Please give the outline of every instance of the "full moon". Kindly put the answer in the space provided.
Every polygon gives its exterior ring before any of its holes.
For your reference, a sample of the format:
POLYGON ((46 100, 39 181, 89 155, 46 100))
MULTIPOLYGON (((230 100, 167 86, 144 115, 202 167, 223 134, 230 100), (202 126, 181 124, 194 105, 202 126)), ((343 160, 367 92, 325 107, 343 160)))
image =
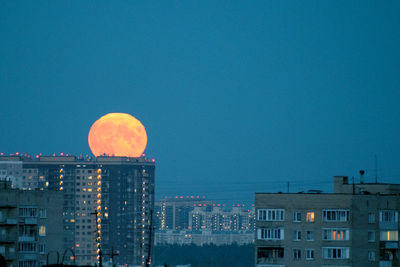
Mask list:
POLYGON ((147 144, 147 136, 146 131, 141 122, 131 115, 123 113, 110 113, 103 116, 94 122, 89 131, 88 140, 89 146, 92 152, 96 156, 106 155, 113 156, 140 157, 144 151, 147 144))

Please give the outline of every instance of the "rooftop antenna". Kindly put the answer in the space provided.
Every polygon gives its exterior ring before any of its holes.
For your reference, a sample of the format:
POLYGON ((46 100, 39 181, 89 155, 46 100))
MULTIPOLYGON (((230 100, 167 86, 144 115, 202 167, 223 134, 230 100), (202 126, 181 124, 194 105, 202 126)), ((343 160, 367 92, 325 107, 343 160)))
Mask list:
POLYGON ((363 170, 361 170, 359 171, 360 175, 360 183, 363 184, 364 182, 364 177, 365 171, 363 170))
POLYGON ((377 156, 375 153, 374 157, 375 161, 375 183, 378 183, 378 165, 377 160, 377 156))

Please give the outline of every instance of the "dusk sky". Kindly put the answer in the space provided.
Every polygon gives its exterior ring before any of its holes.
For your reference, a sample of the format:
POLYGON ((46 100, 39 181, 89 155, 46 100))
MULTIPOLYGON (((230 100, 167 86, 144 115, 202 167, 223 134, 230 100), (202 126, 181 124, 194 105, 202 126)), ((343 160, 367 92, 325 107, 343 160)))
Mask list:
POLYGON ((332 177, 338 174, 359 177, 359 169, 366 169, 366 180, 372 182, 375 178, 374 154, 377 156, 379 180, 383 182, 400 182, 400 1, 151 1, 0 1, 0 151, 6 153, 25 152, 32 155, 57 153, 90 154, 87 137, 91 125, 100 117, 111 112, 129 113, 139 119, 146 128, 148 136, 147 156, 156 159, 156 196, 199 195, 225 203, 252 203, 256 192, 286 192, 286 182, 291 181, 290 192, 312 189, 332 190, 332 177))

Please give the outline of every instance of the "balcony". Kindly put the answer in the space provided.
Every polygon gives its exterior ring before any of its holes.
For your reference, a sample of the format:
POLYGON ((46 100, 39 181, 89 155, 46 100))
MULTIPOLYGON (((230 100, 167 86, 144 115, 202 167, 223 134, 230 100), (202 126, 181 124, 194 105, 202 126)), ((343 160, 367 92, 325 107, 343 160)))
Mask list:
POLYGON ((380 261, 379 263, 379 267, 392 267, 392 261, 380 261))
POLYGON ((0 244, 11 244, 16 242, 16 240, 15 236, 11 235, 4 234, 6 235, 0 235, 0 244))
POLYGON ((0 204, 0 209, 12 209, 18 207, 16 205, 10 204, 0 204))
POLYGON ((22 222, 23 224, 32 225, 37 225, 37 218, 22 218, 22 222))
POLYGON ((0 225, 3 226, 10 226, 17 225, 18 222, 17 219, 8 218, 0 222, 0 225))
POLYGON ((19 236, 18 239, 19 242, 32 242, 36 241, 36 240, 35 236, 19 236))
POLYGON ((4 256, 6 261, 15 261, 16 259, 16 253, 14 252, 6 252, 4 256))

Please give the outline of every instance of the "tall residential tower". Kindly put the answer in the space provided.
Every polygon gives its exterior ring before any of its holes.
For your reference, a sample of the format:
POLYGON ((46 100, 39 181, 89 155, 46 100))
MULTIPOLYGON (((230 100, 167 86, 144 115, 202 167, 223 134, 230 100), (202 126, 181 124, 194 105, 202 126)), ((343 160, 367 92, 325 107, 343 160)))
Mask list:
POLYGON ((1 156, 0 161, 4 167, 2 176, 7 177, 7 171, 11 169, 21 173, 13 173, 13 180, 18 181, 16 185, 22 189, 33 189, 62 191, 63 201, 63 213, 61 214, 63 221, 63 250, 70 249, 74 251, 77 264, 92 264, 100 259, 100 250, 104 261, 108 261, 114 254, 113 259, 113 264, 144 265, 151 245, 151 221, 154 204, 154 183, 155 165, 154 160, 149 160, 143 157, 138 158, 120 157, 98 157, 93 159, 73 156, 42 156, 34 158, 23 156, 1 156), (4 163, 12 161, 12 165, 4 163))

